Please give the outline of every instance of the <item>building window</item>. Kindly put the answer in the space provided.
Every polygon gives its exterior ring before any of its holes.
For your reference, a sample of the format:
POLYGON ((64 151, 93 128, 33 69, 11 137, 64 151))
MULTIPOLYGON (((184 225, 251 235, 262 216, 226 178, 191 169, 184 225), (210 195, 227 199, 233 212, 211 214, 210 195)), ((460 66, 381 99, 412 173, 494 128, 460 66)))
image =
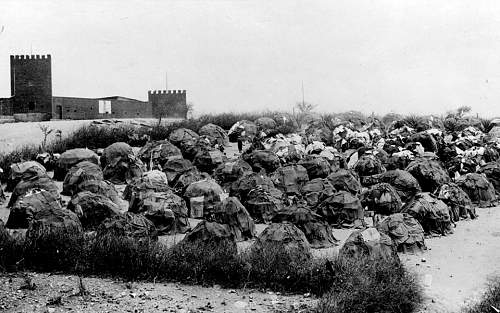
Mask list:
POLYGON ((34 101, 30 101, 29 104, 29 110, 31 111, 35 110, 35 103, 34 101))
POLYGON ((109 100, 99 100, 99 113, 102 114, 111 114, 112 110, 111 109, 111 101, 109 100))

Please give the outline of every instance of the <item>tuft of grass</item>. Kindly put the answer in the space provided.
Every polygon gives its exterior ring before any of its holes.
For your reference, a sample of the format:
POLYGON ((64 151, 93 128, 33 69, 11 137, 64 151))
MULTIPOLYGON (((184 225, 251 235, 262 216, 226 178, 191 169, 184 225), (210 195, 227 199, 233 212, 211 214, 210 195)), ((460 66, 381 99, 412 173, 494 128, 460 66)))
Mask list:
POLYGON ((38 270, 49 271, 70 270, 74 269, 81 257, 84 243, 84 237, 80 226, 67 225, 54 227, 38 221, 35 221, 27 231, 24 248, 24 258, 26 266, 38 270))
POLYGON ((415 277, 409 274, 400 263, 381 260, 374 261, 367 258, 342 258, 335 263, 334 270, 336 278, 330 291, 321 298, 315 312, 322 313, 334 313, 353 312, 357 313, 380 312, 416 312, 422 302, 422 291, 415 277))
POLYGON ((213 241, 206 241, 198 240, 194 242, 182 242, 171 248, 165 256, 168 258, 163 264, 162 271, 172 280, 205 285, 219 284, 225 287, 238 287, 244 278, 242 274, 245 266, 238 254, 235 242, 227 240, 213 241))
MULTIPOLYGON (((416 129, 417 132, 423 131, 430 128, 429 121, 425 118, 421 116, 414 114, 410 114, 406 116, 401 120, 397 122, 403 125, 416 129)), ((398 127, 400 126, 395 126, 398 127)))
POLYGON ((31 145, 24 145, 7 154, 0 154, 0 168, 3 169, 3 173, 1 174, 0 179, 5 181, 10 175, 10 166, 15 163, 33 160, 36 158, 37 154, 42 151, 41 146, 31 145))
POLYGON ((478 123, 478 127, 481 131, 485 133, 489 133, 494 126, 495 125, 491 122, 493 121, 492 119, 484 118, 479 118, 478 123))
POLYGON ((0 236, 0 272, 3 271, 11 272, 12 271, 18 271, 23 269, 24 261, 24 237, 13 237, 7 234, 0 236))
POLYGON ((315 260, 310 253, 296 248, 287 247, 281 243, 263 243, 262 245, 252 248, 241 256, 247 264, 246 272, 247 280, 245 283, 255 287, 268 288, 274 290, 289 292, 310 292, 316 295, 320 295, 329 290, 333 280, 333 273, 327 269, 330 262, 325 259, 315 260))
POLYGON ((78 271, 87 274, 100 274, 123 277, 130 280, 154 278, 158 273, 161 266, 160 262, 164 260, 162 247, 158 242, 150 240, 138 240, 134 238, 122 236, 117 236, 110 234, 99 236, 89 239, 85 246, 85 254, 79 265, 78 271))
POLYGON ((462 310, 465 313, 476 313, 495 312, 499 312, 494 309, 500 310, 500 277, 497 277, 491 280, 487 290, 483 296, 480 301, 462 310))

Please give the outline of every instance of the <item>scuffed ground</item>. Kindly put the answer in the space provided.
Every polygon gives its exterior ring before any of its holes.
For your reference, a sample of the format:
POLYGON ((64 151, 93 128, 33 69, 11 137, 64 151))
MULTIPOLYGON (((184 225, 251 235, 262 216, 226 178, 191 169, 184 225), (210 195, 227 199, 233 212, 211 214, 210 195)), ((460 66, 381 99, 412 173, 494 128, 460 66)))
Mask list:
POLYGON ((400 255, 401 260, 405 263, 407 269, 416 273, 421 279, 428 300, 421 313, 444 313, 459 312, 461 308, 470 303, 478 300, 484 292, 489 278, 500 275, 500 207, 476 209, 480 218, 469 221, 462 221, 458 223, 454 234, 445 237, 433 238, 426 240, 427 250, 423 255, 400 255))
POLYGON ((309 312, 316 301, 306 296, 284 296, 273 293, 267 293, 250 290, 237 290, 223 289, 217 286, 209 288, 198 286, 188 286, 179 284, 129 283, 110 279, 92 278, 83 278, 83 284, 88 294, 84 296, 79 295, 79 278, 72 275, 56 275, 28 273, 36 286, 35 290, 20 289, 26 282, 21 273, 0 276, 0 312, 186 312, 282 312, 290 309, 295 312, 309 312))

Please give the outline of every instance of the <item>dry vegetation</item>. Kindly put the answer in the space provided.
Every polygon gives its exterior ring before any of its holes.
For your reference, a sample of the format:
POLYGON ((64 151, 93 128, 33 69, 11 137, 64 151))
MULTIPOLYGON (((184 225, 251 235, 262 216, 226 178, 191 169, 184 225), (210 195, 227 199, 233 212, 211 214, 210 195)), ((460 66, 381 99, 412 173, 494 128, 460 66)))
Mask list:
POLYGON ((59 271, 81 275, 102 275, 136 281, 141 280, 167 281, 206 285, 216 284, 230 288, 254 288, 295 293, 311 293, 323 297, 318 308, 318 312, 345 312, 345 307, 354 308, 349 312, 413 312, 422 300, 421 290, 413 276, 409 275, 400 263, 395 264, 387 261, 374 262, 366 258, 331 261, 327 259, 315 259, 301 251, 289 250, 280 245, 267 246, 263 249, 251 250, 238 254, 233 243, 224 241, 207 243, 202 241, 180 244, 167 248, 158 242, 142 241, 123 237, 107 236, 84 240, 65 232, 61 234, 57 233, 28 240, 7 237, 0 241, 0 269, 14 271, 33 270, 54 272, 59 271))

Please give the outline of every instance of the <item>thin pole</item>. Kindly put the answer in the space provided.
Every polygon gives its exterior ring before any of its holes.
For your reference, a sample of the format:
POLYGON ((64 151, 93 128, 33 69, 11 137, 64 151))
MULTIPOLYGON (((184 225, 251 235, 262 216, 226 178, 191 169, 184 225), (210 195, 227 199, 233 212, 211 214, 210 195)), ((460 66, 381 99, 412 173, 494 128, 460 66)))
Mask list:
POLYGON ((167 92, 168 90, 168 74, 166 70, 165 75, 165 85, 167 92))
POLYGON ((305 103, 304 88, 304 84, 302 80, 302 104, 304 108, 305 103))

